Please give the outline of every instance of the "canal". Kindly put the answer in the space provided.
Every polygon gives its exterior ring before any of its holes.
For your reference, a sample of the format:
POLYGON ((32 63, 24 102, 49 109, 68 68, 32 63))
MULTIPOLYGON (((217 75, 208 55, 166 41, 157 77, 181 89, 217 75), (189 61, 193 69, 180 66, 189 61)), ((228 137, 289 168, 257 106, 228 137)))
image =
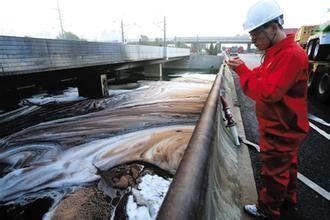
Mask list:
POLYGON ((46 91, 16 100, 6 108, 2 102, 0 114, 0 167, 1 171, 0 214, 1 219, 27 218, 38 219, 88 218, 98 216, 102 219, 132 219, 136 217, 147 219, 154 219, 175 173, 198 119, 215 77, 213 74, 193 73, 186 72, 169 75, 167 81, 155 81, 141 80, 134 82, 110 85, 110 97, 101 99, 88 99, 78 96, 78 88, 71 87, 55 91, 46 91))

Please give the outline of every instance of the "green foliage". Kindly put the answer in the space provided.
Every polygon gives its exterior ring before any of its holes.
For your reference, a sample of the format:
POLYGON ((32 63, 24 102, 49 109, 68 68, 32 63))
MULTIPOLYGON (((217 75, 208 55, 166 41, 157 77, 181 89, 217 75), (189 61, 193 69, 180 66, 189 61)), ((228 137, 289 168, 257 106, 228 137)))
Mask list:
POLYGON ((59 34, 56 38, 57 39, 73 40, 83 40, 85 39, 80 39, 78 36, 71 32, 64 31, 64 34, 60 33, 59 34))
POLYGON ((177 41, 179 42, 175 42, 175 47, 180 48, 188 48, 188 46, 183 42, 177 41))
POLYGON ((320 25, 319 30, 320 28, 320 32, 330 32, 330 21, 328 21, 320 25))
POLYGON ((197 43, 192 43, 191 47, 191 51, 197 53, 201 53, 206 49, 205 44, 197 43))
POLYGON ((143 45, 156 46, 163 46, 163 39, 161 38, 155 38, 155 40, 154 41, 150 40, 148 36, 144 35, 140 35, 139 44, 143 45))
POLYGON ((153 43, 154 46, 163 46, 163 40, 160 38, 155 38, 155 41, 150 43, 153 43))
POLYGON ((139 43, 142 44, 149 42, 149 40, 148 36, 144 35, 140 35, 139 43))
POLYGON ((208 51, 209 51, 210 54, 212 54, 214 50, 214 47, 212 42, 211 44, 208 51))
POLYGON ((214 46, 212 42, 210 46, 207 50, 206 48, 206 50, 209 55, 216 55, 221 52, 221 50, 218 44, 217 44, 214 46))

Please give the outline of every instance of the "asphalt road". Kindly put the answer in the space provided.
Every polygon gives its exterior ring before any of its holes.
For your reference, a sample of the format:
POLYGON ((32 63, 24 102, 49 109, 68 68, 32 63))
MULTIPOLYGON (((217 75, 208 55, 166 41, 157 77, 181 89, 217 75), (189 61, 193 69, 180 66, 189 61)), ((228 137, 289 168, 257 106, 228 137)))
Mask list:
MULTIPOLYGON (((330 141, 327 139, 314 129, 310 128, 310 131, 302 145, 300 146, 299 155, 299 164, 298 171, 312 181, 324 189, 329 192, 330 188, 330 141)), ((330 219, 330 202, 318 194, 306 185, 300 181, 298 181, 298 188, 299 202, 297 210, 283 212, 282 219, 330 219)), ((258 135, 254 102, 243 94, 239 84, 238 75, 234 74, 236 88, 247 139, 254 143, 258 143, 259 133, 258 135)), ((330 121, 330 105, 324 105, 317 102, 313 96, 310 96, 308 100, 308 109, 309 113, 329 123, 330 121)), ((260 178, 259 174, 260 170, 260 162, 258 156, 258 152, 251 148, 250 152, 257 188, 260 188, 260 178)), ((250 68, 259 64, 260 62, 260 55, 240 55, 241 58, 247 63, 250 68)), ((328 134, 330 133, 330 127, 311 120, 309 121, 328 134)))

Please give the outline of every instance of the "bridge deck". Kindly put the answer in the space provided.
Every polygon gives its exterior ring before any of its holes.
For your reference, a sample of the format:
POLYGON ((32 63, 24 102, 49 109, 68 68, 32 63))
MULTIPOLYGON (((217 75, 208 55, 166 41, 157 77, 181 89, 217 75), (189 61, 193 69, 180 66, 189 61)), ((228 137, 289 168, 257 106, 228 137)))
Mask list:
MULTIPOLYGON (((163 59, 163 47, 135 45, 126 45, 119 43, 90 42, 84 41, 56 40, 4 36, 0 36, 0 76, 16 75, 55 70, 77 68, 91 66, 112 64, 159 59, 163 59)), ((190 55, 189 49, 171 48, 167 48, 167 57, 171 58, 190 55)))

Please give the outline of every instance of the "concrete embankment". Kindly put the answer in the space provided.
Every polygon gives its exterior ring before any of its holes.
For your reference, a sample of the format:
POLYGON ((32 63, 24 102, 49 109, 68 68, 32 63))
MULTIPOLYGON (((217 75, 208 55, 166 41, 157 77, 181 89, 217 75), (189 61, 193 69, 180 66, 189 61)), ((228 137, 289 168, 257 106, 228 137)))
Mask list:
POLYGON ((205 55, 192 55, 186 58, 176 61, 163 64, 165 69, 186 70, 193 70, 212 71, 216 71, 220 68, 221 62, 221 57, 219 56, 205 55))
MULTIPOLYGON (((221 114, 218 114, 217 127, 218 132, 217 133, 216 142, 211 153, 211 156, 209 168, 209 190, 206 197, 206 219, 250 219, 247 215, 243 213, 243 206, 246 204, 254 204, 257 200, 257 195, 254 177, 249 153, 246 145, 242 143, 240 146, 235 146, 231 135, 221 114)), ((232 74, 227 67, 224 67, 221 90, 221 95, 224 95, 227 102, 234 116, 234 119, 237 123, 238 132, 240 137, 245 138, 245 135, 239 107, 237 104, 237 97, 232 74)))
POLYGON ((238 146, 234 144, 234 140, 231 135, 230 128, 225 125, 228 123, 223 120, 222 105, 218 100, 220 94, 224 96, 233 112, 239 128, 239 135, 244 139, 244 133, 239 110, 236 104, 237 99, 231 73, 223 64, 213 85, 212 89, 204 106, 201 116, 186 150, 164 202, 159 212, 158 219, 250 219, 243 212, 242 207, 246 204, 252 204, 256 202, 257 196, 253 175, 249 153, 246 146, 242 144, 238 146), (194 167, 193 171, 190 167, 194 167))

